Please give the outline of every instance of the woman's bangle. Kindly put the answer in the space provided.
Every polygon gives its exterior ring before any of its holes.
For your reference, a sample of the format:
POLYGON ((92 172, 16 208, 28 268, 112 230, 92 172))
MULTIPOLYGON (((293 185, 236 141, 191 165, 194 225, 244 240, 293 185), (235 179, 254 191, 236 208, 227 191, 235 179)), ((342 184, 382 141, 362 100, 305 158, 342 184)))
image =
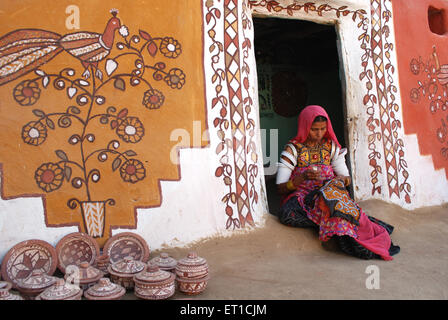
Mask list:
POLYGON ((286 188, 291 191, 296 189, 296 188, 292 180, 288 180, 288 182, 286 184, 286 188))

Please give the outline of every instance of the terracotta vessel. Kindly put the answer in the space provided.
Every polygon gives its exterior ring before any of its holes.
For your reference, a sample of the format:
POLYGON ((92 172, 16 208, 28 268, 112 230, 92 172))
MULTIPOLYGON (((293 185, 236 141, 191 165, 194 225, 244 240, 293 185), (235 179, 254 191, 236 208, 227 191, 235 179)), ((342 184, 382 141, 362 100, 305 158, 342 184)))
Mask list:
POLYGON ((64 279, 58 279, 55 284, 45 290, 36 297, 36 300, 81 300, 82 295, 84 291, 79 287, 75 285, 67 283, 64 279))
POLYGON ((135 260, 131 257, 125 257, 125 258, 112 264, 108 266, 108 270, 112 281, 113 282, 122 286, 128 289, 132 289, 134 286, 134 282, 133 277, 145 269, 146 265, 145 263, 137 260, 135 260))
POLYGON ((150 263, 158 265, 159 269, 170 272, 175 273, 175 269, 177 264, 177 260, 172 257, 170 257, 168 253, 164 252, 161 252, 159 256, 154 258, 150 260, 150 263))
POLYGON ((109 274, 108 267, 110 263, 110 260, 108 255, 107 254, 103 254, 96 259, 95 266, 98 269, 103 272, 104 276, 106 276, 109 274))
POLYGON ((126 289, 122 286, 111 282, 109 278, 101 278, 96 284, 88 289, 84 294, 85 297, 90 300, 119 300, 126 293, 126 289))
POLYGON ((135 286, 134 290, 134 294, 138 297, 144 299, 151 300, 155 300, 166 299, 172 296, 175 292, 175 276, 173 273, 159 269, 159 267, 155 264, 149 263, 145 271, 140 273, 134 277, 135 286))
POLYGON ((30 276, 17 284, 17 288, 21 293, 25 299, 33 299, 42 292, 46 289, 50 287, 57 281, 57 277, 50 276, 43 272, 39 270, 34 270, 30 276))
POLYGON ((80 288, 85 291, 91 286, 95 284, 99 279, 103 277, 103 273, 99 270, 91 265, 87 262, 83 262, 78 266, 71 265, 66 268, 66 273, 65 278, 67 282, 77 284, 79 283, 80 288))
POLYGON ((205 259, 198 256, 196 252, 190 252, 187 257, 178 261, 176 268, 176 282, 178 286, 179 291, 189 295, 194 295, 199 294, 205 290, 207 286, 209 278, 209 274, 208 265, 205 259))
POLYGON ((24 300, 21 296, 14 294, 10 293, 10 289, 12 288, 12 284, 9 282, 4 281, 0 281, 0 301, 3 300, 24 300))

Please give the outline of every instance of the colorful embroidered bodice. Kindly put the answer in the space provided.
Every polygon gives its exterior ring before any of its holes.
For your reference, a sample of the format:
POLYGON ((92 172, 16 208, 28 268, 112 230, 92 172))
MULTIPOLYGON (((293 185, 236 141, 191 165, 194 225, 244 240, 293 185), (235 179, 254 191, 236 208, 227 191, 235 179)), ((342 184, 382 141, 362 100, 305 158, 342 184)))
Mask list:
POLYGON ((295 145, 297 149, 298 153, 297 160, 297 167, 307 167, 312 164, 329 165, 331 164, 331 157, 332 143, 330 139, 323 141, 322 140, 322 144, 320 144, 315 147, 309 147, 303 144, 298 143, 295 145))

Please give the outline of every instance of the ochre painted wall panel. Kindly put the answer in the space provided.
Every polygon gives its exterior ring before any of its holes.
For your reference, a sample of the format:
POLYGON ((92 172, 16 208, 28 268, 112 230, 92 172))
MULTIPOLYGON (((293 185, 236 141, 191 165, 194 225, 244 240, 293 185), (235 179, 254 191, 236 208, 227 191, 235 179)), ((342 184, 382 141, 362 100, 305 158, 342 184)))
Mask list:
MULTIPOLYGON (((86 1, 1 1, 0 8, 0 80, 4 82, 0 86, 0 161, 2 168, 2 197, 6 199, 25 196, 42 196, 47 226, 79 225, 79 230, 94 235, 102 245, 110 235, 111 229, 119 226, 134 228, 136 208, 159 206, 163 197, 160 192, 159 180, 177 180, 181 178, 178 164, 170 158, 172 149, 179 143, 170 138, 174 129, 182 128, 192 136, 194 121, 200 121, 202 130, 206 129, 206 117, 202 61, 202 10, 200 1, 120 1, 102 2, 86 1), (87 218, 82 216, 81 209, 85 201, 105 201, 104 231, 86 228, 87 218), (113 31, 113 46, 107 50, 107 36, 99 37, 107 29, 106 24, 112 19, 111 8, 119 9, 116 17, 122 26, 113 31), (66 7, 73 4, 79 8, 79 29, 68 30, 66 22, 73 12, 66 13, 66 7), (38 67, 39 53, 45 58, 45 49, 54 52, 60 51, 54 58, 38 67), (75 41, 68 43, 64 35, 83 32, 84 40, 75 34, 75 41), (97 67, 103 78, 96 73, 95 62, 87 60, 89 55, 98 57, 97 67), (50 31, 57 34, 52 42, 42 40, 49 35, 43 31, 50 31), (68 53, 70 45, 83 50, 68 53), (20 29, 39 29, 35 31, 16 32, 20 29), (91 75, 87 78, 82 76, 87 68, 91 75), (19 73, 27 68, 32 69, 28 74, 19 73), (12 67, 19 70, 15 79, 12 67), (106 50, 107 56, 101 55, 100 50, 106 50)), ((193 147, 193 139, 183 139, 184 146, 193 147)), ((208 141, 201 141, 198 147, 204 147, 208 141)))

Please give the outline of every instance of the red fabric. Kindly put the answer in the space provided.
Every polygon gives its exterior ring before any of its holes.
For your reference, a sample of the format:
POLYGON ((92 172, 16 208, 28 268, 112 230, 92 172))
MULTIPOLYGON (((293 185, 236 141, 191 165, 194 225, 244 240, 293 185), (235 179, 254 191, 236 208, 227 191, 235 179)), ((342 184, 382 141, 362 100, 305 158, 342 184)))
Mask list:
POLYGON ((385 228, 371 221, 361 210, 360 224, 358 228, 358 238, 355 238, 356 241, 366 248, 375 253, 379 255, 385 260, 394 260, 389 254, 389 250, 391 243, 390 235, 388 233, 385 228))
POLYGON ((320 106, 316 105, 309 105, 303 109, 299 115, 298 120, 298 131, 296 136, 290 142, 297 143, 304 143, 306 140, 310 131, 310 129, 314 120, 317 116, 324 116, 327 120, 327 131, 324 137, 330 139, 336 143, 339 148, 341 148, 336 136, 332 127, 331 121, 325 109, 320 106))

